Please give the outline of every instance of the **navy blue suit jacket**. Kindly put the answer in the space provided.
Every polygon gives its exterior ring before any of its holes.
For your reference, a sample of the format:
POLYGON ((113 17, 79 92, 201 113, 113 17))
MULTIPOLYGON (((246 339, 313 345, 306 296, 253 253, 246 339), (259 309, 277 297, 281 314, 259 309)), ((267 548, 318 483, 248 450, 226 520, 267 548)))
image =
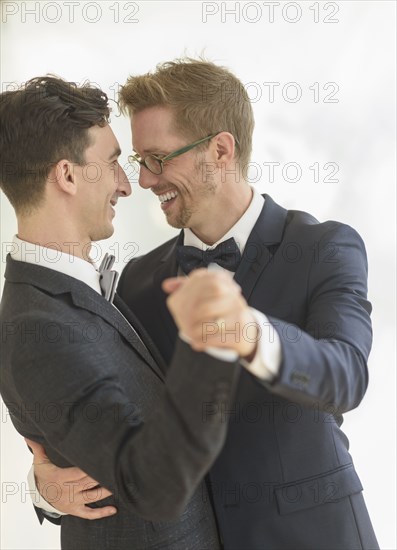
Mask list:
MULTIPOLYGON (((341 430, 342 414, 358 406, 364 395, 368 384, 367 360, 372 340, 370 317, 371 306, 367 299, 367 264, 365 248, 361 238, 351 227, 332 221, 321 223, 305 212, 284 210, 266 194, 264 207, 249 237, 235 279, 241 285, 243 294, 250 305, 266 314, 271 324, 262 328, 263 336, 269 337, 276 330, 281 340, 282 358, 278 376, 271 383, 261 382, 244 370, 233 408, 223 412, 230 425, 226 443, 209 476, 219 528, 225 548, 229 550, 298 549, 332 550, 373 549, 378 547, 362 495, 362 487, 352 462, 347 438, 341 430)), ((177 331, 165 303, 166 297, 160 286, 163 279, 177 274, 175 247, 182 239, 182 234, 146 255, 131 261, 123 271, 118 291, 151 335, 167 362, 171 358, 177 331)), ((212 414, 211 403, 203 406, 204 416, 212 414)))

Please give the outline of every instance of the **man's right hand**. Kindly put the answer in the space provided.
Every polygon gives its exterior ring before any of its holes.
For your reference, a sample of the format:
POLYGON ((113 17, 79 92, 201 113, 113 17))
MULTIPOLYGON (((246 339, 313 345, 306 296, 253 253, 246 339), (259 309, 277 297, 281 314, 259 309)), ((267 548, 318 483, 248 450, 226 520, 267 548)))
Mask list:
POLYGON ((42 445, 34 441, 25 438, 26 442, 33 452, 34 456, 34 473, 36 482, 36 486, 42 497, 56 509, 61 512, 89 520, 100 519, 117 513, 117 509, 113 506, 105 506, 101 508, 91 508, 86 505, 88 504, 99 501, 113 494, 103 487, 100 487, 97 481, 90 477, 77 467, 61 468, 54 465, 48 458, 42 445))

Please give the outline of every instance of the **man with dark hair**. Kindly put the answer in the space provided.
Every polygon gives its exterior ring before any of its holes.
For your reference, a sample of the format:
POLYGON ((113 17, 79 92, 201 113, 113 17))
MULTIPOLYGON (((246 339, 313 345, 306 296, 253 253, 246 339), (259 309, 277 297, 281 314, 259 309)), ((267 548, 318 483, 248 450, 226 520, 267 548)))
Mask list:
MULTIPOLYGON (((78 466, 104 487, 101 497, 109 497, 103 504, 116 505, 118 512, 99 522, 87 521, 105 514, 86 507, 82 518, 69 514, 61 519, 61 547, 70 549, 193 548, 218 548, 219 542, 213 515, 202 479, 223 446, 227 425, 219 411, 230 406, 239 371, 237 356, 252 356, 256 349, 256 342, 228 342, 228 360, 216 358, 222 351, 194 352, 187 342, 192 330, 199 330, 205 320, 230 319, 243 323, 255 320, 236 283, 227 277, 200 271, 183 283, 171 280, 165 283, 169 296, 168 305, 185 341, 178 338, 175 353, 167 368, 146 332, 115 292, 117 276, 111 269, 113 260, 106 257, 98 272, 90 259, 91 242, 111 236, 117 199, 130 195, 132 189, 118 161, 121 149, 108 123, 109 111, 107 96, 100 90, 87 85, 80 87, 55 77, 42 77, 31 80, 19 90, 0 95, 0 144, 1 186, 15 210, 19 227, 7 259, 6 278, 0 309, 2 332, 1 357, 1 393, 17 431, 27 438, 42 444, 49 459, 58 467, 78 466)), ((216 337, 210 345, 218 346, 216 337)))
POLYGON ((56 163, 58 158, 66 158, 77 165, 84 165, 84 153, 90 142, 90 136, 87 129, 93 126, 103 127, 108 125, 110 113, 107 96, 102 90, 89 86, 78 87, 73 83, 69 83, 55 77, 47 76, 32 79, 23 87, 15 91, 7 91, 1 94, 0 108, 2 127, 2 133, 0 134, 2 159, 1 187, 18 214, 30 211, 41 204, 45 194, 46 181, 50 171, 56 163), (19 146, 15 147, 16 141, 19 146))

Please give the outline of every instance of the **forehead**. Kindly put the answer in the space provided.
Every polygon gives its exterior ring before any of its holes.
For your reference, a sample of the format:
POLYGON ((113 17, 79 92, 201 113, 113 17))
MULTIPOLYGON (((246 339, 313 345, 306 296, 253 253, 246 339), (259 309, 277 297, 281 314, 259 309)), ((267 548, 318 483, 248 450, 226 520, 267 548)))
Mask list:
POLYGON ((145 109, 131 116, 131 125, 133 148, 141 153, 149 151, 163 150, 165 147, 172 148, 173 144, 178 145, 181 141, 182 137, 178 135, 174 128, 174 114, 169 107, 163 107, 158 106, 145 109))
POLYGON ((104 127, 96 126, 89 128, 88 133, 90 137, 90 144, 86 150, 86 154, 92 154, 99 157, 104 158, 109 158, 111 154, 112 154, 120 148, 119 143, 114 134, 110 126, 107 123, 104 127))

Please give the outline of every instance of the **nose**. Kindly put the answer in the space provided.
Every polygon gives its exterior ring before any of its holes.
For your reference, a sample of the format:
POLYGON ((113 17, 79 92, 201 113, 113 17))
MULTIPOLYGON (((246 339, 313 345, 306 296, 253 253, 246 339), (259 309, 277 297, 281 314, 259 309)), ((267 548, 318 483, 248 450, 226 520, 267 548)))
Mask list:
POLYGON ((159 182, 161 175, 158 175, 154 174, 144 166, 141 166, 140 169, 138 182, 140 186, 144 189, 150 189, 156 186, 159 182))
POLYGON ((117 190, 119 196, 127 197, 127 196, 131 195, 132 189, 131 190, 131 185, 127 176, 125 172, 121 166, 119 164, 117 178, 118 183, 117 190))

